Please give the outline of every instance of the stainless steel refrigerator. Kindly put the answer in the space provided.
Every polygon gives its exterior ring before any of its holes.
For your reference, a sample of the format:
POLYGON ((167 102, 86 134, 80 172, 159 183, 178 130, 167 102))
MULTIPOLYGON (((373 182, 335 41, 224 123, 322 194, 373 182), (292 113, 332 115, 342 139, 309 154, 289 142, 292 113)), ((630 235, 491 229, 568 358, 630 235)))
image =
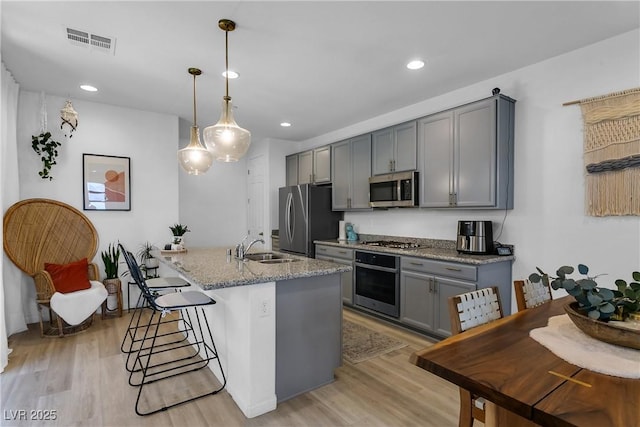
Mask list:
POLYGON ((298 254, 313 258, 315 257, 315 240, 322 240, 337 239, 339 222, 343 217, 343 212, 332 212, 331 187, 323 187, 305 184, 279 188, 279 227, 280 251, 298 254))

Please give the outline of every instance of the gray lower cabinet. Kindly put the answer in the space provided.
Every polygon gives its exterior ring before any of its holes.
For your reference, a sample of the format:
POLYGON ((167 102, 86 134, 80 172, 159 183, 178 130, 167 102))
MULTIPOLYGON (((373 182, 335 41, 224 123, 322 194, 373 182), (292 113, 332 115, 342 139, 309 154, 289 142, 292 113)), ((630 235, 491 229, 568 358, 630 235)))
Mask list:
POLYGON ((436 207, 513 209, 514 110, 515 100, 502 95, 497 95, 492 97, 423 118, 418 120, 418 152, 420 179, 420 207, 436 207))
MULTIPOLYGON (((353 261, 354 253, 353 249, 342 248, 331 246, 316 244, 316 253, 315 258, 318 259, 332 261, 340 264, 352 266, 353 268, 353 261)), ((353 294, 354 290, 353 281, 353 271, 342 273, 341 279, 342 293, 342 299, 344 304, 353 305, 353 294)))
POLYGON ((511 262, 507 261, 480 265, 473 265, 411 257, 401 257, 401 289, 400 321, 408 325, 423 331, 443 337, 451 336, 451 330, 448 309, 448 299, 453 296, 478 289, 494 285, 498 285, 505 314, 510 314, 511 294, 511 262))
POLYGON ((416 122, 412 121, 374 132, 372 136, 372 175, 377 175, 401 171, 414 170, 417 168, 416 161, 417 140, 416 133, 416 122))
POLYGON ((340 299, 340 278, 338 274, 300 278, 276 282, 276 349, 275 384, 277 401, 282 402, 300 394, 334 381, 334 372, 342 363, 342 305, 340 299))
POLYGON ((371 174, 371 134, 366 134, 332 145, 331 151, 332 175, 331 179, 332 185, 332 209, 338 211, 343 211, 361 209, 370 209, 369 202, 369 185, 368 181, 371 174))

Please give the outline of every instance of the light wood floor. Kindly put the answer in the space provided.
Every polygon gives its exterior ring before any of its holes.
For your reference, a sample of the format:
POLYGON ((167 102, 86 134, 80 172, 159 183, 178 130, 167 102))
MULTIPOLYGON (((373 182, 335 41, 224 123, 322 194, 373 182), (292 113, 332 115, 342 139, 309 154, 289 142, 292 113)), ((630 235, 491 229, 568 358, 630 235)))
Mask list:
MULTIPOLYGON (((345 318, 407 342, 409 346, 357 364, 344 363, 336 372, 336 380, 332 383, 279 404, 276 410, 252 419, 245 418, 226 391, 148 417, 138 417, 134 411, 137 389, 128 385, 123 356, 120 351, 120 341, 129 320, 127 313, 121 318, 101 320, 98 315, 90 329, 80 334, 62 339, 40 338, 37 325, 30 325, 29 331, 13 335, 9 340, 9 347, 13 349, 7 368, 0 376, 2 417, 0 425, 7 426, 45 425, 76 426, 342 426, 412 426, 455 427, 458 420, 458 389, 453 385, 409 363, 409 354, 432 344, 429 340, 421 336, 349 310, 343 310, 345 318), (55 410, 57 419, 53 421, 30 421, 30 410, 55 410), (12 421, 10 416, 19 410, 26 410, 27 421, 12 421)), ((175 391, 176 383, 169 380, 157 383, 159 388, 163 383, 167 393, 175 391)))

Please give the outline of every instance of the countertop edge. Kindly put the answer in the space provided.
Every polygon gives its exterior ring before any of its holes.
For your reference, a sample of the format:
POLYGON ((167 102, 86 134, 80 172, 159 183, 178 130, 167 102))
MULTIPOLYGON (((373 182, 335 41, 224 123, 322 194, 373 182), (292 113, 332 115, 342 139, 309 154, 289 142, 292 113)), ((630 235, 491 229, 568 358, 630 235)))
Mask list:
POLYGON ((358 241, 354 242, 341 242, 333 240, 318 240, 313 243, 322 245, 359 250, 364 250, 372 252, 378 252, 396 254, 402 256, 429 259, 446 261, 476 265, 481 265, 516 260, 514 255, 507 256, 489 255, 475 255, 461 254, 454 250, 439 248, 424 247, 415 249, 409 249, 389 248, 377 246, 372 247, 362 244, 358 241))
MULTIPOLYGON (((272 272, 266 271, 264 265, 256 264, 252 261, 247 261, 247 267, 254 266, 258 271, 252 276, 248 276, 251 270, 231 275, 236 277, 216 277, 210 280, 203 281, 199 276, 189 269, 183 268, 183 263, 180 256, 175 259, 159 251, 153 251, 152 255, 169 268, 184 277, 191 283, 197 285, 205 291, 264 283, 283 281, 301 278, 337 274, 352 271, 351 266, 297 256, 287 255, 288 257, 299 258, 302 264, 306 269, 298 271, 283 271, 282 268, 286 268, 286 264, 272 267, 272 272)), ((220 262, 225 265, 232 263, 238 264, 238 260, 220 262)), ((177 255, 178 255, 187 256, 188 251, 177 255)), ((225 249, 218 249, 219 253, 225 249)), ((212 256, 219 255, 212 252, 212 256)))

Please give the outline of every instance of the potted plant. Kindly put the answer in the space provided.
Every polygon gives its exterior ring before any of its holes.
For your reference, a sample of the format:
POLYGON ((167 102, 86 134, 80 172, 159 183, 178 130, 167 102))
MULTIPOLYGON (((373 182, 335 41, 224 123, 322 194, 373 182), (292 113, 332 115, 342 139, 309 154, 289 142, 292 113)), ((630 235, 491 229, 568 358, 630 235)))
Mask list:
POLYGON ((120 316, 122 315, 121 290, 121 283, 118 272, 119 270, 119 266, 120 250, 117 244, 110 243, 107 250, 101 252, 101 257, 104 264, 106 277, 103 281, 103 283, 108 292, 109 296, 115 296, 116 300, 117 308, 111 310, 108 305, 103 305, 103 311, 111 312, 118 310, 120 316))
POLYGON ((565 305, 565 311, 574 324, 585 333, 597 339, 614 344, 640 349, 640 327, 634 326, 640 319, 640 272, 636 271, 632 273, 633 282, 628 283, 622 279, 615 280, 617 289, 610 289, 598 286, 596 280, 598 276, 589 276, 589 268, 583 264, 578 264, 578 272, 585 277, 576 280, 568 276, 575 272, 572 266, 561 266, 556 272, 557 277, 551 277, 537 267, 538 273, 534 273, 529 276, 530 281, 536 283, 542 281, 545 285, 549 285, 554 289, 564 289, 575 298, 575 302, 565 305), (631 323, 610 322, 611 320, 618 321, 631 321, 631 323))
POLYGON ((149 242, 144 242, 140 247, 136 255, 140 261, 141 264, 143 264, 146 270, 158 268, 159 264, 159 260, 155 258, 149 253, 153 250, 159 249, 149 242))
POLYGON ((529 280, 534 283, 542 282, 556 290, 562 288, 575 298, 580 310, 593 319, 606 321, 610 319, 617 320, 626 320, 630 314, 640 312, 640 276, 640 272, 632 272, 632 278, 639 282, 632 282, 628 284, 625 280, 619 279, 615 281, 617 289, 598 287, 596 280, 599 276, 588 276, 589 268, 583 264, 578 264, 578 272, 585 277, 576 280, 568 276, 574 272, 574 268, 570 266, 561 266, 556 272, 557 276, 550 279, 549 275, 537 267, 538 273, 534 273, 529 276, 529 280))
POLYGON ((184 234, 192 230, 189 230, 187 225, 184 225, 177 223, 169 227, 173 235, 172 246, 172 250, 179 250, 183 249, 184 245, 184 234))

